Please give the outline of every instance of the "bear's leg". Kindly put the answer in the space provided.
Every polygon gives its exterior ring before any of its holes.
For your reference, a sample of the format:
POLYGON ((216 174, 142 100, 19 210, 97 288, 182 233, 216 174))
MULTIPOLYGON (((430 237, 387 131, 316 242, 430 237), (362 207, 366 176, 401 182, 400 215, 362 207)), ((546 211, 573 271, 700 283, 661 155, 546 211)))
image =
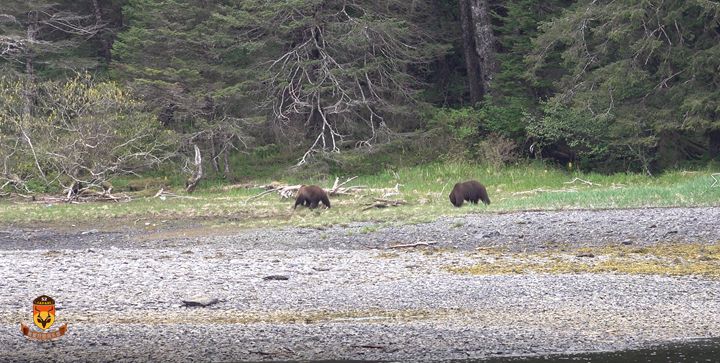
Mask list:
POLYGON ((304 198, 300 197, 301 198, 296 199, 296 201, 293 207, 293 209, 297 209, 295 208, 299 205, 304 206, 305 202, 304 198))

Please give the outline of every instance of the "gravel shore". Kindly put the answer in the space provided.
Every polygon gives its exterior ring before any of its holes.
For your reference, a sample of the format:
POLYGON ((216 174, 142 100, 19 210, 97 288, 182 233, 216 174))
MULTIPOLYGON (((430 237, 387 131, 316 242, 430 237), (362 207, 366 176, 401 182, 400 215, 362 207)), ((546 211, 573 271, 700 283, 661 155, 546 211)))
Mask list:
POLYGON ((193 227, 143 230, 130 226, 112 229, 0 228, 0 361, 110 361, 365 360, 444 360, 619 350, 698 338, 720 337, 720 281, 693 276, 677 277, 650 275, 587 274, 466 275, 450 272, 447 268, 475 264, 474 249, 484 247, 516 252, 559 251, 587 246, 650 245, 669 243, 720 243, 720 208, 663 208, 643 209, 476 214, 405 226, 361 223, 318 229, 297 228, 239 231, 193 227), (56 299, 58 324, 69 323, 69 334, 52 343, 31 342, 20 334, 19 322, 31 323, 32 299, 45 293, 56 299), (195 296, 217 298, 220 302, 206 307, 186 307, 182 301, 195 296), (386 249, 395 244, 433 242, 432 248, 386 249), (286 280, 266 279, 276 275, 286 280))

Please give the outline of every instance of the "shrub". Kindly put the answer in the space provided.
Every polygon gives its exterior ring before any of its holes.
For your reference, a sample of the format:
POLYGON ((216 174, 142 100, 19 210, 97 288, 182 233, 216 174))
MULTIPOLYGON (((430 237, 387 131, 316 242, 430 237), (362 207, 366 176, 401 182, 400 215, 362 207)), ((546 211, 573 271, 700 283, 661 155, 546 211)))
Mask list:
POLYGON ((497 169, 503 166, 518 161, 517 144, 512 140, 497 134, 490 134, 489 136, 477 144, 477 151, 483 162, 497 169))
POLYGON ((174 134, 164 130, 154 116, 142 110, 142 105, 131 97, 114 82, 96 82, 86 73, 64 82, 45 82, 37 85, 35 101, 29 114, 24 84, 0 78, 0 152, 11 157, 5 157, 6 171, 43 181, 47 185, 60 186, 67 189, 77 182, 98 186, 118 175, 131 174, 156 166, 173 155, 175 141, 174 134))

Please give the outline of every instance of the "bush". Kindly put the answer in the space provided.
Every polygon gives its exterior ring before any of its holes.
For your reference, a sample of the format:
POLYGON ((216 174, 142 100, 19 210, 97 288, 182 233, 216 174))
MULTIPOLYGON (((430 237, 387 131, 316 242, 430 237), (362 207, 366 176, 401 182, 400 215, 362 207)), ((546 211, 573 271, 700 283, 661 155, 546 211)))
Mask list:
POLYGON ((520 103, 512 100, 505 106, 496 105, 487 100, 479 111, 473 108, 451 109, 443 109, 435 110, 431 116, 430 127, 440 128, 450 136, 450 142, 441 144, 445 147, 446 158, 455 159, 481 159, 496 167, 518 159, 517 146, 525 137, 525 124, 527 115, 520 103))
POLYGON ((23 83, 0 79, 0 150, 5 156, 6 172, 10 172, 66 189, 77 182, 98 186, 118 175, 131 174, 156 166, 173 155, 175 140, 174 134, 163 130, 157 119, 152 115, 143 111, 141 104, 129 96, 123 89, 113 82, 95 82, 85 73, 65 82, 45 82, 37 85, 35 101, 29 114, 23 83))
POLYGON ((489 136, 477 144, 477 151, 483 162, 497 169, 508 164, 518 161, 517 144, 512 140, 497 134, 490 134, 489 136))

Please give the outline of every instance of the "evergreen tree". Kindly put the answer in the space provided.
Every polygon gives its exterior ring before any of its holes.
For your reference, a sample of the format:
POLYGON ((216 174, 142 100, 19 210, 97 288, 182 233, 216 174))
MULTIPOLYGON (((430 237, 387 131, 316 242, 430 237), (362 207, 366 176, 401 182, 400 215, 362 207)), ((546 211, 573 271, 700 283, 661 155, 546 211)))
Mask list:
POLYGON ((615 160, 619 162, 632 161, 627 167, 641 168, 649 172, 688 158, 702 157, 710 149, 718 150, 720 121, 720 5, 712 2, 692 1, 629 1, 581 1, 557 18, 542 27, 542 33, 534 43, 534 51, 529 59, 534 71, 549 64, 558 51, 563 61, 564 74, 555 78, 559 93, 550 100, 546 113, 533 127, 533 134, 541 144, 565 143, 575 147, 581 156, 598 161, 615 160))
POLYGON ((0 62, 3 71, 24 74, 30 79, 50 77, 57 74, 66 75, 68 70, 74 73, 93 68, 98 64, 98 58, 80 48, 96 35, 106 23, 97 21, 93 14, 91 1, 56 1, 36 0, 26 1, 8 0, 3 2, 3 6, 0 10, 0 58, 5 62, 0 62))
POLYGON ((383 133, 395 127, 398 120, 413 114, 424 65, 444 52, 444 48, 432 39, 426 31, 418 25, 429 9, 428 2, 420 1, 413 2, 387 0, 383 1, 301 1, 258 3, 244 3, 242 9, 247 12, 247 17, 242 19, 247 42, 253 47, 258 73, 255 79, 265 90, 272 119, 283 129, 304 130, 305 136, 314 141, 305 156, 316 150, 338 151, 347 137, 361 145, 370 145, 383 133))
MULTIPOLYGON (((494 81, 494 85, 496 97, 495 102, 501 105, 508 105, 507 99, 518 100, 523 106, 530 107, 536 105, 538 99, 543 99, 553 93, 552 85, 545 76, 532 80, 526 74, 527 66, 524 58, 533 51, 532 41, 538 34, 539 25, 557 15, 565 8, 574 1, 568 0, 539 1, 527 0, 510 0, 500 2, 494 6, 495 32, 498 44, 497 56, 499 63, 499 69, 494 81)), ((552 68, 544 70, 543 76, 550 72, 552 68)))
POLYGON ((423 65, 443 50, 413 21, 424 15, 423 1, 412 4, 401 1, 326 1, 250 2, 169 0, 165 1, 131 0, 125 8, 129 28, 121 34, 113 48, 118 60, 115 74, 132 80, 138 90, 155 104, 166 123, 198 132, 198 122, 234 117, 267 116, 273 123, 278 135, 300 134, 312 141, 309 150, 338 151, 345 136, 370 144, 384 130, 393 126, 393 117, 412 113, 423 65))
POLYGON ((120 34, 113 46, 114 61, 112 71, 114 77, 128 81, 156 112, 165 126, 184 133, 187 141, 187 151, 192 152, 191 143, 202 143, 216 171, 221 169, 219 161, 223 161, 223 171, 226 177, 231 174, 228 156, 230 150, 244 145, 248 138, 246 129, 254 108, 243 85, 246 80, 249 60, 244 44, 238 41, 239 31, 236 26, 237 18, 243 16, 232 6, 226 5, 221 1, 209 1, 201 2, 185 0, 130 0, 123 10, 129 27, 120 34))

